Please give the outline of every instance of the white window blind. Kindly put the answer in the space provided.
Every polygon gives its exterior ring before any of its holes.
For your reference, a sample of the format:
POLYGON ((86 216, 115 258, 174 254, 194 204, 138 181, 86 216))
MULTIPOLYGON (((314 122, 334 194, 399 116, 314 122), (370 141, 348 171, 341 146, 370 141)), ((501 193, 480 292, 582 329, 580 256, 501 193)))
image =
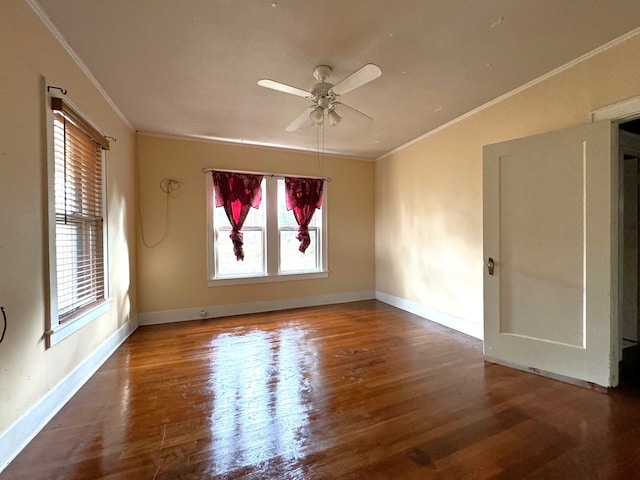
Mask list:
POLYGON ((103 230, 102 149, 108 147, 107 140, 95 134, 95 130, 84 122, 82 118, 57 99, 52 99, 53 119, 53 140, 55 171, 54 176, 56 279, 58 322, 62 323, 105 299, 105 290, 103 230))

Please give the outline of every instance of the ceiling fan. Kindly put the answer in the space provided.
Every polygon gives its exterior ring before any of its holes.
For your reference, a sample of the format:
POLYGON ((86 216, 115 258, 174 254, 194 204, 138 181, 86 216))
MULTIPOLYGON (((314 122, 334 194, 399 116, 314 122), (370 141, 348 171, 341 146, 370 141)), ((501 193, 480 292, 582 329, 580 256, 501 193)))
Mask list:
POLYGON ((257 82, 259 86, 303 97, 312 101, 312 105, 302 112, 285 130, 292 132, 299 129, 305 122, 310 121, 312 125, 323 125, 325 116, 327 117, 331 126, 337 125, 343 119, 336 110, 347 111, 371 122, 372 118, 349 106, 337 101, 338 97, 379 77, 383 73, 377 65, 371 64, 366 64, 334 85, 327 81, 332 72, 332 67, 325 65, 316 66, 314 70, 314 76, 318 82, 313 85, 309 91, 268 79, 262 79, 257 82))

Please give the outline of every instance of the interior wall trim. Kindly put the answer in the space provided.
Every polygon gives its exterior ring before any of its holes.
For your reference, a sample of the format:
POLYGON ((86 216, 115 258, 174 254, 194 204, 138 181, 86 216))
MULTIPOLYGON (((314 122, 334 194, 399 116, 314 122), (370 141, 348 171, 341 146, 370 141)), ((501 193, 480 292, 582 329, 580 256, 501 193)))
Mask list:
POLYGON ((595 56, 621 44, 640 34, 640 26, 625 34, 604 44, 585 54, 561 66, 556 68, 545 74, 490 101, 414 139, 376 158, 376 162, 382 160, 409 147, 418 142, 450 127, 466 119, 522 92, 528 89, 568 70, 581 63, 586 61, 595 56))
POLYGON ((253 302, 219 305, 210 305, 171 310, 139 313, 138 317, 139 325, 152 325, 221 317, 292 309, 299 308, 334 304, 375 299, 375 291, 357 291, 317 296, 258 302, 253 302))
POLYGON ((0 434, 0 474, 9 464, 46 425, 120 346, 136 329, 138 322, 133 315, 129 322, 123 325, 71 372, 30 408, 27 412, 10 425, 8 429, 0 434))
POLYGON ((376 290, 376 299, 390 305, 421 317, 425 319, 436 323, 481 340, 484 340, 484 330, 482 318, 475 321, 458 317, 436 310, 415 302, 391 295, 376 290))
POLYGON ((67 54, 80 69, 112 109, 129 129, 131 132, 136 131, 131 123, 117 106, 97 80, 89 69, 76 53, 65 38, 55 26, 38 3, 34 0, 26 0, 27 3, 49 31, 63 48, 67 54))
MULTIPOLYGON (((236 139, 204 135, 174 134, 163 133, 143 130, 137 130, 137 135, 168 139, 197 142, 202 142, 226 145, 237 145, 248 148, 263 149, 281 151, 290 151, 310 155, 317 157, 318 152, 317 147, 292 147, 282 144, 277 144, 265 142, 250 141, 243 139, 236 139)), ((343 158, 353 160, 369 162, 375 162, 374 158, 357 155, 349 155, 334 151, 330 149, 326 149, 322 152, 327 156, 337 158, 343 158)))
POLYGON ((619 121, 630 120, 637 117, 640 112, 640 96, 632 98, 606 106, 593 112, 592 113, 592 121, 594 122, 602 120, 608 120, 619 121))

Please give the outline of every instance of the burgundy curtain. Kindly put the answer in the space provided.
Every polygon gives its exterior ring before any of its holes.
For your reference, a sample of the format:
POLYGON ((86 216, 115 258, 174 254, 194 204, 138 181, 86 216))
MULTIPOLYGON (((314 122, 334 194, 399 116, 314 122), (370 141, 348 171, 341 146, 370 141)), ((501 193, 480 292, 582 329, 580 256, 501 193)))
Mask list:
POLYGON ((213 181, 215 191, 216 207, 223 207, 231 225, 232 229, 230 237, 233 243, 233 248, 237 260, 244 260, 243 243, 243 236, 241 230, 250 208, 259 208, 261 202, 262 194, 261 184, 263 176, 259 175, 212 171, 213 181))
POLYGON ((322 198, 324 179, 306 178, 285 177, 285 186, 286 204, 287 210, 292 210, 295 218, 299 226, 297 238, 300 242, 299 251, 304 253, 310 244, 310 237, 308 227, 311 220, 316 209, 320 209, 322 205, 322 198))

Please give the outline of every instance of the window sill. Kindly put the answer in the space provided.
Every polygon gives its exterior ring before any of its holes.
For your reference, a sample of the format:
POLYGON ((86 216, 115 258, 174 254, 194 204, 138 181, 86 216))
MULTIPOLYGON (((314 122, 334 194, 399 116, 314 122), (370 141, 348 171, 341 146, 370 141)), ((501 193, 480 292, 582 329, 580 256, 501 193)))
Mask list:
POLYGON ((84 312, 76 317, 67 320, 63 323, 55 326, 50 330, 45 333, 47 341, 47 349, 55 345, 79 330, 83 327, 104 314, 109 311, 111 300, 107 299, 93 308, 84 312))
POLYGON ((292 281, 310 280, 315 279, 328 278, 329 274, 326 272, 300 273, 293 273, 274 275, 269 275, 250 277, 224 278, 216 279, 211 279, 207 282, 209 287, 234 285, 255 284, 292 281))

